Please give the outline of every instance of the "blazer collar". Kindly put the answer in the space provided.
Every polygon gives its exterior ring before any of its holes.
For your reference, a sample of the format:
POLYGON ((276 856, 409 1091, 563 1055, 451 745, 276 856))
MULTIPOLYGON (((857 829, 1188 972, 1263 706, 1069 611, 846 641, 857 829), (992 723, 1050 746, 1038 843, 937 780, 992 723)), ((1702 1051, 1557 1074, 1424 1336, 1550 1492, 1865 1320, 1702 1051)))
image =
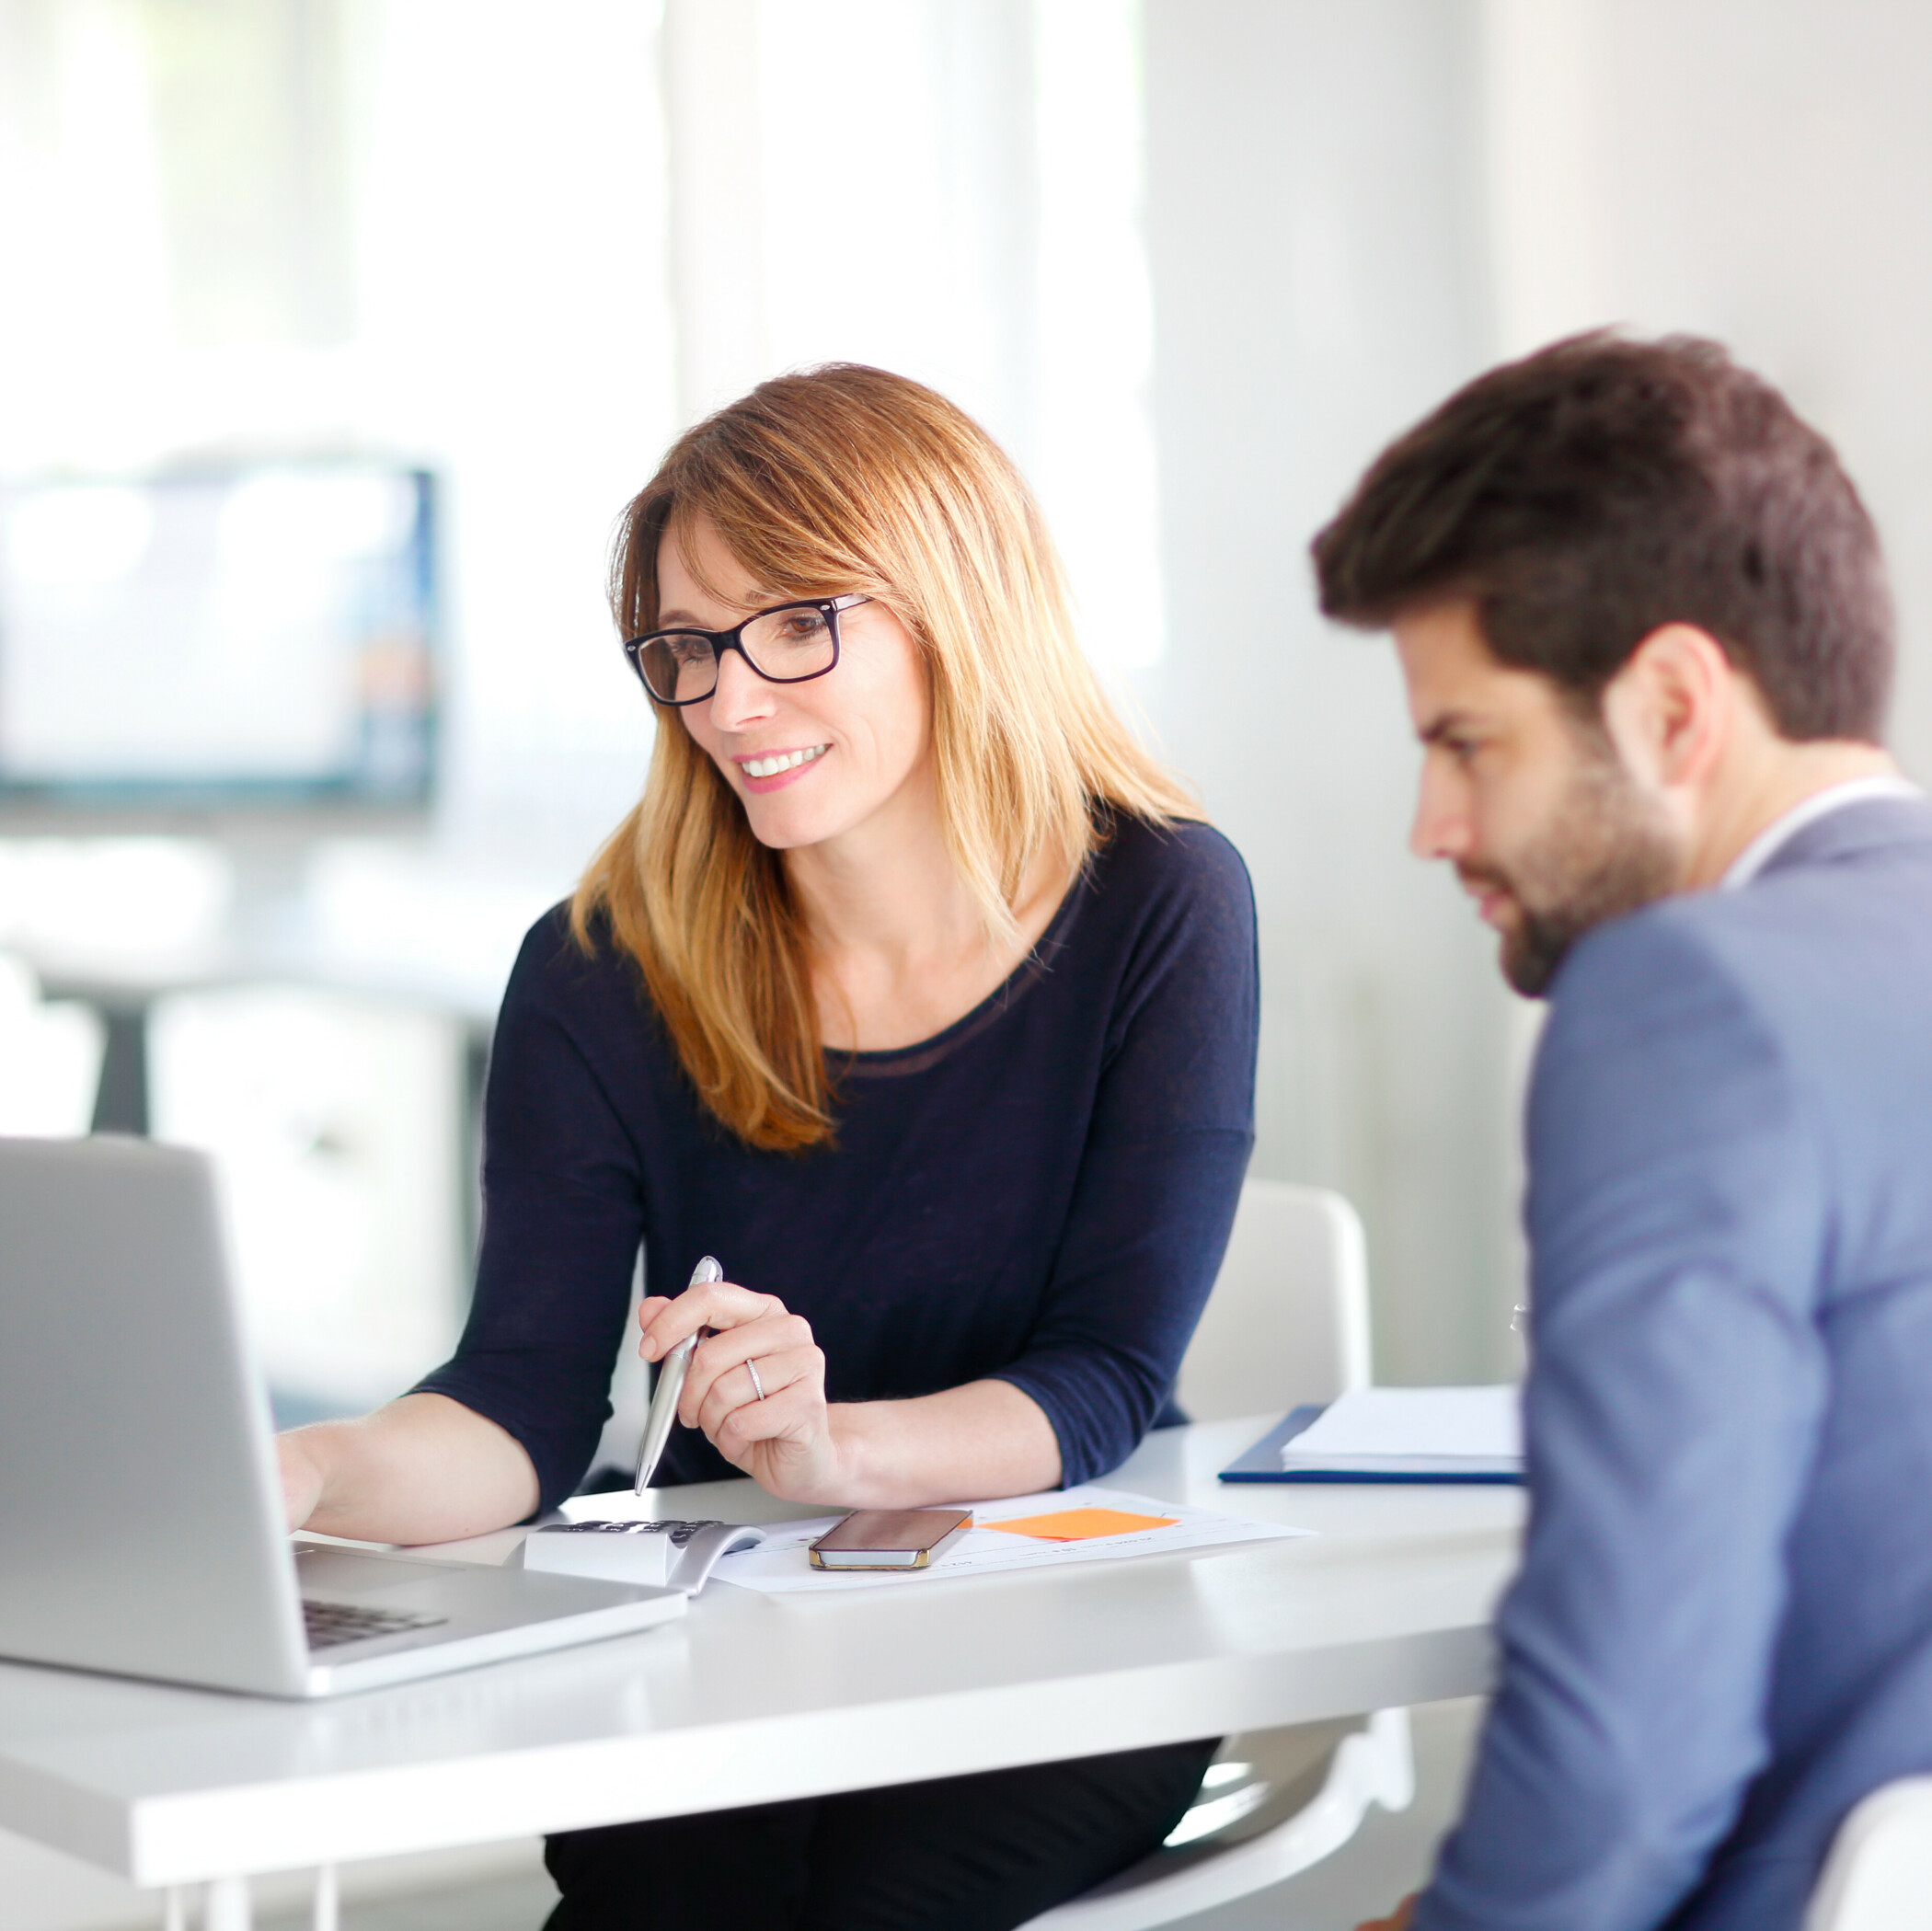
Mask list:
POLYGON ((1873 850, 1917 845, 1932 846, 1932 799, 1890 798, 1849 803, 1800 828, 1770 856, 1757 876, 1761 878, 1794 868, 1829 863, 1873 850))

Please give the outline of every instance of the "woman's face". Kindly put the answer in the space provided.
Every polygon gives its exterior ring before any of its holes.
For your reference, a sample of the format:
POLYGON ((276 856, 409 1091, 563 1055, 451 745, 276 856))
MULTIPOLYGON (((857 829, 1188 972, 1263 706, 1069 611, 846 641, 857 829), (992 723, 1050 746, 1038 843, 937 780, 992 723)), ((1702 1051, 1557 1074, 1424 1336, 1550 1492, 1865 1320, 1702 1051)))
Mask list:
MULTIPOLYGON (((714 694, 678 711, 684 728, 719 767, 743 804, 753 833, 766 846, 785 851, 816 845, 901 813, 930 809, 930 696, 916 645, 900 619, 876 600, 840 613, 840 661, 830 673, 806 682, 781 685, 758 677, 737 649, 724 652, 714 694), (800 760, 760 777, 749 768, 801 753, 800 760)), ((658 554, 659 628, 688 624, 708 631, 729 630, 757 611, 786 601, 786 593, 758 583, 733 557, 707 520, 666 530, 658 554), (713 595, 699 585, 698 571, 723 594, 713 595)))

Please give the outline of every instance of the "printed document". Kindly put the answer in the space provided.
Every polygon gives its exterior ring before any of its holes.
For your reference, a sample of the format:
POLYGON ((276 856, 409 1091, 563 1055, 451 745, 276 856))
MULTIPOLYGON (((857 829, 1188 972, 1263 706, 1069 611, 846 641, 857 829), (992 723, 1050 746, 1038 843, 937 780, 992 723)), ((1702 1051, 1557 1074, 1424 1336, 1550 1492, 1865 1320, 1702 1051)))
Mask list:
POLYGON ((822 1594, 843 1589, 921 1587, 936 1579, 1203 1549, 1309 1534, 1299 1528, 1222 1515, 1211 1511, 1083 1484, 1066 1490, 972 1504, 976 1524, 923 1570, 822 1572, 810 1568, 806 1546, 841 1518, 834 1516, 767 1526, 765 1541, 756 1549, 721 1557, 712 1570, 713 1580, 768 1594, 822 1594), (1013 1523, 1013 1532, 1001 1532, 1001 1523, 1013 1523))

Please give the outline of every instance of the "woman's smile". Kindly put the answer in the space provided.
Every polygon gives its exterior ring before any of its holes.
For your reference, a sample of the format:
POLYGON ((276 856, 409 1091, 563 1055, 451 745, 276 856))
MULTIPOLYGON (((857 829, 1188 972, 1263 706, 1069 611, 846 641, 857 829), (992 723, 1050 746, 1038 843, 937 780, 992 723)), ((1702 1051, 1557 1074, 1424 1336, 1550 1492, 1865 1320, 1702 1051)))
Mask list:
POLYGON ((761 794, 777 789, 795 781, 832 749, 828 742, 805 747, 751 754, 731 753, 730 762, 737 765, 747 788, 761 794))

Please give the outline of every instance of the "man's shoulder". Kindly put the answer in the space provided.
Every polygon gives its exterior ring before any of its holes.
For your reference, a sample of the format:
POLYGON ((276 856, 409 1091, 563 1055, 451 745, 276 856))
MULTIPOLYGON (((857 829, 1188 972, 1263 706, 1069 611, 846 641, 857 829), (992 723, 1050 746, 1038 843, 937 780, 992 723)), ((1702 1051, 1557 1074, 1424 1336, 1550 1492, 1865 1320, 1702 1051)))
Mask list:
POLYGON ((1600 926, 1579 940, 1555 979, 1532 1092, 1533 1125, 1601 1128, 1605 1118, 1628 1119, 1675 1147, 1679 1127, 1706 1140, 1751 1133, 1776 1120, 1827 1120, 1850 1132, 1863 1111, 1923 1109, 1906 1096, 1932 1085, 1932 842, 1838 838, 1827 855, 1767 870, 1744 888, 1675 896, 1600 926))
POLYGON ((1802 825, 1770 852, 1757 876, 1758 882, 1789 872, 1869 866, 1911 868, 1932 860, 1932 799, 1903 786, 1898 791, 1840 801, 1802 825))
POLYGON ((1702 982, 1728 981, 1741 993, 1774 994, 1781 982, 1808 979, 1820 971, 1883 976, 1887 964, 1932 967, 1932 806, 1892 799, 1848 810, 1811 827, 1742 889, 1704 891, 1668 897, 1594 929, 1579 940, 1552 986, 1552 1006, 1586 1001, 1626 1005, 1702 982))

